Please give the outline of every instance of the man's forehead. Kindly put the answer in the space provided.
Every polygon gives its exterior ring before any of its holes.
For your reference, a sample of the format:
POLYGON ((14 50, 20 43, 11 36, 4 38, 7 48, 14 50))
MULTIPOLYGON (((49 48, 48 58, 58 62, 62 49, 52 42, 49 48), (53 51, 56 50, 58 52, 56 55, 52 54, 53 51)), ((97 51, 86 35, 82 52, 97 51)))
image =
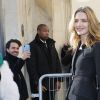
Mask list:
POLYGON ((11 41, 10 46, 15 47, 19 47, 19 46, 16 42, 12 42, 11 41))
POLYGON ((40 30, 48 30, 50 29, 46 26, 44 26, 40 28, 42 29, 40 30))

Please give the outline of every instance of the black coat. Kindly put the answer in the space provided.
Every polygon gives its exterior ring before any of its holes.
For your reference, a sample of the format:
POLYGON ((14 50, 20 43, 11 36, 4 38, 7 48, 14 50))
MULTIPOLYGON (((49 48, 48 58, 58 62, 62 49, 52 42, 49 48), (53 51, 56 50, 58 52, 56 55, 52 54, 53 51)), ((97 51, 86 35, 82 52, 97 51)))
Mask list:
MULTIPOLYGON (((36 84, 38 84, 38 81, 41 76, 45 74, 52 73, 61 73, 61 67, 60 62, 58 56, 58 54, 55 48, 55 41, 53 39, 49 38, 46 40, 48 48, 46 48, 44 43, 39 39, 38 35, 37 34, 35 38, 30 44, 31 58, 27 60, 27 69, 29 74, 31 89, 32 93, 34 93, 35 92, 36 84)), ((45 87, 48 88, 48 86, 45 87)))
MULTIPOLYGON (((71 64, 72 58, 72 51, 68 51, 62 56, 61 57, 61 61, 64 66, 69 66, 67 65, 71 64)), ((62 51, 62 53, 63 53, 63 52, 62 51)))
MULTIPOLYGON (((77 50, 74 55, 73 58, 72 62, 73 72, 75 74, 74 77, 70 92, 69 93, 69 100, 73 100, 72 98, 73 95, 82 97, 87 99, 88 100, 100 100, 100 89, 99 90, 98 88, 98 93, 96 87, 97 87, 96 82, 96 80, 98 80, 98 84, 99 88, 100 88, 100 42, 98 42, 96 43, 92 46, 81 50, 77 50)), ((76 100, 81 100, 79 99, 73 99, 76 100)))
POLYGON ((8 61, 9 65, 10 68, 14 75, 14 80, 18 86, 19 91, 20 95, 20 100, 26 100, 28 97, 28 93, 26 83, 23 75, 21 71, 22 68, 25 62, 25 61, 20 58, 16 57, 12 55, 7 52, 6 51, 6 55, 4 59, 8 61))
POLYGON ((63 69, 65 73, 70 73, 71 72, 71 68, 72 56, 72 52, 73 52, 71 48, 69 51, 70 46, 68 45, 64 45, 62 49, 61 50, 61 62, 63 66, 63 69))

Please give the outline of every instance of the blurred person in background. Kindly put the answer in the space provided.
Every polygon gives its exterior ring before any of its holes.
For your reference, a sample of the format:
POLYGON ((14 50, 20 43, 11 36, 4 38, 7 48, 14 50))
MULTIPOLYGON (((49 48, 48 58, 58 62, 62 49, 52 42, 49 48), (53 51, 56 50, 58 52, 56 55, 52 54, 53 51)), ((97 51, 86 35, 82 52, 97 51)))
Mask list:
POLYGON ((21 71, 22 68, 25 63, 25 60, 28 58, 30 58, 30 52, 23 52, 22 55, 23 55, 22 58, 20 58, 18 57, 19 53, 19 49, 21 45, 21 42, 19 40, 15 39, 13 39, 9 40, 6 44, 6 54, 4 58, 5 61, 6 59, 7 63, 8 61, 9 67, 11 70, 14 76, 14 81, 15 81, 17 85, 19 90, 20 98, 19 100, 26 100, 28 97, 28 93, 26 84, 25 79, 21 71))
MULTIPOLYGON (((57 51, 55 47, 55 41, 53 39, 49 38, 49 31, 48 26, 44 24, 39 24, 41 25, 38 25, 37 29, 37 33, 35 39, 28 45, 30 45, 30 49, 31 53, 30 59, 27 59, 27 68, 29 75, 31 88, 31 92, 34 93, 38 93, 38 82, 40 77, 45 74, 56 73, 61 73, 61 67, 57 51)), ((49 80, 46 78, 43 82, 42 86, 43 94, 43 100, 54 100, 53 92, 51 91, 49 91, 49 84, 49 80)), ((54 82, 56 83, 54 84, 56 88, 57 89, 59 90, 60 89, 60 85, 61 85, 59 80, 54 82)), ((33 98, 33 100, 40 100, 37 98, 33 98)), ((53 85, 50 86, 51 87, 53 87, 53 85)))

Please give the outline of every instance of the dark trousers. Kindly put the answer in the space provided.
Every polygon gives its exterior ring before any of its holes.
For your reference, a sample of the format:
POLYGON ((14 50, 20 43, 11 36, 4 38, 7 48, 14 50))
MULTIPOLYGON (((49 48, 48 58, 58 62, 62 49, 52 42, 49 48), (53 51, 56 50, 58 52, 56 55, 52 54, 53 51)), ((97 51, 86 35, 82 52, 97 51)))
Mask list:
MULTIPOLYGON (((47 91, 45 93, 44 91, 42 98, 43 96, 42 100, 55 100, 55 92, 47 91)), ((31 100, 39 100, 39 98, 34 98, 31 100)))
POLYGON ((27 100, 27 98, 20 95, 20 100, 27 100))
POLYGON ((70 100, 89 100, 81 96, 73 95, 71 94, 69 98, 67 99, 70 100))

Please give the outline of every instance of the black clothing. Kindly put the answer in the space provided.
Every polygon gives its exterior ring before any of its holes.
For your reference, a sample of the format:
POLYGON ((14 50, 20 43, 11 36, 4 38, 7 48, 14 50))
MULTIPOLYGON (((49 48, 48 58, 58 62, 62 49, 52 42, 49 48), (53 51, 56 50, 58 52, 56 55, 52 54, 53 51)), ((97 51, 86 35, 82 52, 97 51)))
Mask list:
MULTIPOLYGON (((71 64, 71 61, 72 61, 72 49, 68 50, 70 47, 69 45, 64 45, 64 47, 61 49, 61 61, 64 66, 68 66, 69 64, 71 64)), ((68 68, 71 69, 71 68, 68 68)), ((71 66, 70 67, 71 67, 71 66)))
POLYGON ((1 71, 0 73, 0 81, 1 79, 1 71))
POLYGON ((70 95, 71 99, 66 99, 69 100, 89 100, 83 97, 72 94, 70 95))
POLYGON ((22 68, 25 62, 23 62, 25 61, 20 58, 16 57, 12 55, 7 52, 6 51, 6 55, 4 59, 8 61, 9 66, 14 75, 14 80, 18 86, 20 96, 20 100, 26 100, 28 97, 27 87, 26 84, 24 77, 21 71, 22 68))
POLYGON ((79 97, 86 98, 82 100, 86 100, 100 100, 100 92, 99 88, 97 93, 97 89, 96 80, 98 80, 98 86, 100 86, 100 42, 98 42, 93 45, 93 46, 79 50, 79 49, 76 51, 73 57, 72 63, 73 71, 74 74, 73 81, 69 94, 69 100, 81 100, 79 97), (73 96, 76 96, 76 99, 73 99, 73 96))
MULTIPOLYGON (((61 67, 60 62, 58 56, 58 54, 55 48, 55 41, 53 39, 49 38, 46 40, 47 46, 45 46, 45 42, 44 44, 39 38, 37 34, 35 38, 29 45, 30 45, 31 56, 30 59, 27 59, 27 68, 29 75, 30 80, 31 90, 32 93, 37 92, 37 88, 39 79, 42 75, 46 74, 55 73, 61 73, 61 67)), ((49 88, 47 79, 46 78, 43 82, 43 84, 47 89, 49 88)))
POLYGON ((62 58, 61 59, 62 64, 65 66, 69 65, 70 64, 71 64, 72 59, 72 55, 70 50, 69 52, 67 52, 65 56, 62 58))
MULTIPOLYGON (((71 71, 71 67, 72 69, 71 65, 72 59, 72 50, 70 46, 71 45, 66 44, 68 45, 64 45, 61 50, 61 58, 62 68, 64 73, 70 73, 71 71)), ((72 79, 70 78, 66 78, 65 80, 66 82, 66 86, 67 92, 68 94, 70 84, 71 84, 72 79)))

